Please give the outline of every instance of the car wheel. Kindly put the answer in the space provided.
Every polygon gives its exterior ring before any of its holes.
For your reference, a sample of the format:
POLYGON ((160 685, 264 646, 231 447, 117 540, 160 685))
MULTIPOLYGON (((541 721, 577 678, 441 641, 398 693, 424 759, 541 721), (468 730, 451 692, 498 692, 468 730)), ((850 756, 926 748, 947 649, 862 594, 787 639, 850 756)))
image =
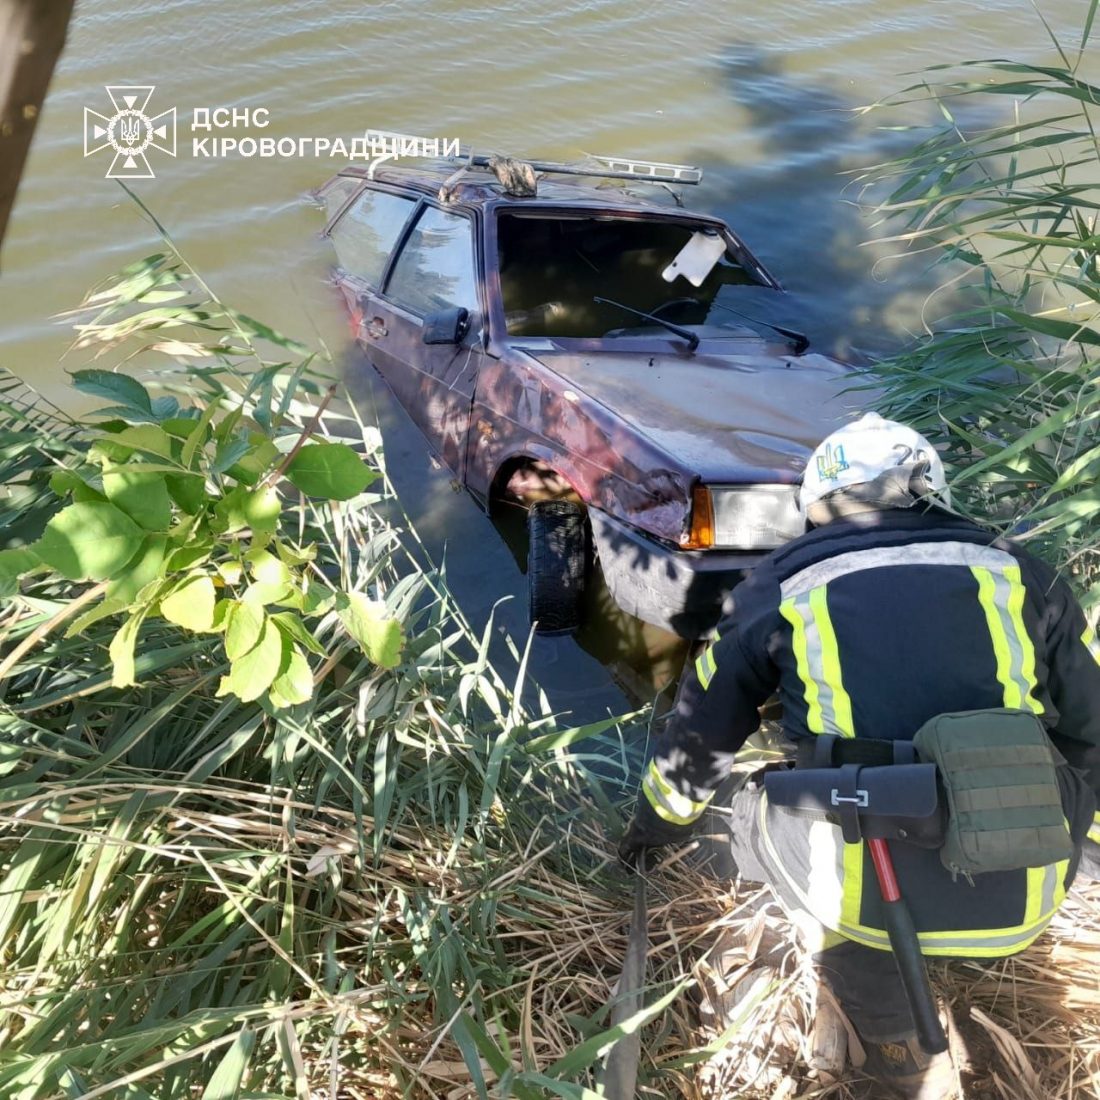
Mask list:
POLYGON ((587 526, 583 508, 573 502, 553 500, 533 503, 528 513, 528 578, 530 619, 537 633, 547 635, 571 633, 580 626, 587 567, 587 526))

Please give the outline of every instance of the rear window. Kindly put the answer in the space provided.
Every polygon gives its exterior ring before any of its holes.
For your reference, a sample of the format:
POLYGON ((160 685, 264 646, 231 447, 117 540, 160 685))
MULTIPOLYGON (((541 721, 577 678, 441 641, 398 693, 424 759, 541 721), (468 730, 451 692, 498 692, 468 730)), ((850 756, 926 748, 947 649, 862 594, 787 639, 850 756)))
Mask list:
POLYGON ((340 266, 349 273, 363 280, 374 289, 378 287, 389 255, 400 236, 402 230, 415 205, 413 200, 387 192, 366 190, 332 228, 331 235, 340 266))
POLYGON ((478 308, 471 220, 426 205, 396 262, 386 289, 386 296, 421 317, 454 305, 474 311, 478 308))

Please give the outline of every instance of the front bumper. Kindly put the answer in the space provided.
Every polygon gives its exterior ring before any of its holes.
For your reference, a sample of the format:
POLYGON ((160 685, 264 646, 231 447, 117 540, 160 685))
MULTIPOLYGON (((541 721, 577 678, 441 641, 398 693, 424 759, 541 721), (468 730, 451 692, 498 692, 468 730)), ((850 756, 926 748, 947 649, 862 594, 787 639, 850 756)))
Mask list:
POLYGON ((724 601, 733 587, 768 555, 761 552, 717 551, 695 551, 672 549, 595 507, 588 512, 596 550, 606 583, 617 605, 629 614, 691 640, 706 638, 717 625, 724 601))

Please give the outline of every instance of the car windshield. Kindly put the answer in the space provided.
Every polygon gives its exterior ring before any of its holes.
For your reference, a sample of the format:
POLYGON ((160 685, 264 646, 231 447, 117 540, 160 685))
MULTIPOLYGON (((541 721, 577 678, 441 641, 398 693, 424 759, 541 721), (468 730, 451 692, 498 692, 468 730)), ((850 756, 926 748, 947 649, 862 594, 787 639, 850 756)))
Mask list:
POLYGON ((594 301, 600 297, 683 326, 707 326, 703 334, 744 333, 744 327, 725 305, 735 304, 722 289, 733 286, 759 286, 759 282, 722 244, 710 225, 649 219, 507 213, 498 218, 501 291, 508 335, 525 337, 610 338, 663 331, 645 318, 634 317, 614 304, 594 301), (669 281, 662 275, 678 259, 703 279, 698 288, 681 272, 669 281))

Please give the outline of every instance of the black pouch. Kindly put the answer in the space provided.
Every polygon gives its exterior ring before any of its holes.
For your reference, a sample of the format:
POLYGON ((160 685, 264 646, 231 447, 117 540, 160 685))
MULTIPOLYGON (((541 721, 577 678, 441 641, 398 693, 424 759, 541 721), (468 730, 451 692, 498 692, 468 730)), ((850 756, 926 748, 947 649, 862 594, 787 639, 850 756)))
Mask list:
POLYGON ((949 822, 940 858, 948 869, 969 874, 1043 866, 1071 858, 1073 843, 1066 820, 1056 769, 1063 762, 1038 718, 1028 711, 1002 708, 943 714, 928 720, 913 740, 922 759, 937 764, 949 807, 949 822))
POLYGON ((796 814, 821 818, 840 824, 845 842, 853 843, 865 838, 899 840, 925 848, 938 848, 944 842, 946 813, 939 796, 935 764, 868 766, 852 764, 827 768, 801 768, 770 772, 763 778, 769 804, 796 814))

